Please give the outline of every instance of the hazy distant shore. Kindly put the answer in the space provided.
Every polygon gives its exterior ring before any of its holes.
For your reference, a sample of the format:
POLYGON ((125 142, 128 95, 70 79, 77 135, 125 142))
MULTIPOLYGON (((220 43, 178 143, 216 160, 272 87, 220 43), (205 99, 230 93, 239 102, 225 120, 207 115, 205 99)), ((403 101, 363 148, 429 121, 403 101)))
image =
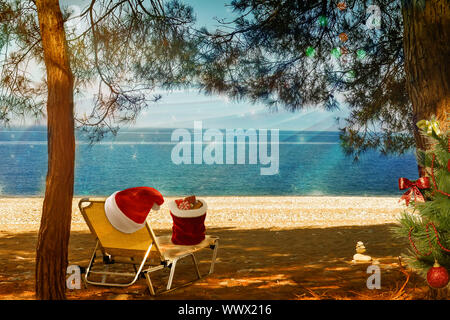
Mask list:
MULTIPOLYGON (((405 208, 404 204, 398 202, 399 197, 318 196, 199 196, 207 202, 208 208, 205 224, 207 228, 235 228, 242 229, 279 228, 284 229, 312 227, 331 227, 357 225, 374 225, 396 223, 398 216, 405 208)), ((43 197, 33 197, 1 196, 0 201, 0 232, 13 232, 11 233, 37 231, 39 227, 43 197)), ((167 204, 168 201, 178 197, 166 197, 166 203, 162 205, 161 210, 150 214, 148 219, 154 229, 171 229, 172 223, 167 204)), ((78 209, 78 201, 83 197, 78 197, 73 200, 72 231, 89 231, 78 209)))

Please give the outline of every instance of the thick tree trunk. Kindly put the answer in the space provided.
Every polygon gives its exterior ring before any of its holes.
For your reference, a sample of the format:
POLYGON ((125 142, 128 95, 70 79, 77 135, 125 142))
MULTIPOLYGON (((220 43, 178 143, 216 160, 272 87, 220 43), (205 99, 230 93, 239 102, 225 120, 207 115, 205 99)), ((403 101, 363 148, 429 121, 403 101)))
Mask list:
POLYGON ((74 134, 73 95, 73 77, 70 67, 62 16, 58 0, 37 0, 36 3, 47 75, 48 98, 47 105, 48 147, 48 167, 45 196, 36 252, 36 298, 41 299, 65 299, 65 282, 68 259, 68 247, 70 230, 74 177, 75 139, 74 134))
MULTIPOLYGON (((408 91, 412 104, 415 122, 424 119, 430 119, 431 115, 435 115, 445 131, 446 125, 446 112, 450 112, 450 10, 449 0, 403 0, 403 10, 404 38, 403 43, 405 59, 405 67, 408 91)), ((416 148, 425 150, 429 148, 429 144, 426 138, 420 135, 417 127, 415 125, 415 132, 416 148)), ((419 168, 420 176, 424 175, 424 168, 419 168)))

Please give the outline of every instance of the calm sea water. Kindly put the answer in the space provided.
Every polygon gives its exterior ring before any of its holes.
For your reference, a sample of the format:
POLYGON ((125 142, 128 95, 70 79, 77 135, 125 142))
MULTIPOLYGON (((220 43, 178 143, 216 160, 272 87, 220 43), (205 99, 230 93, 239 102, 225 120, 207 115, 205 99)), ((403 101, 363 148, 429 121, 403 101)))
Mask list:
MULTIPOLYGON (((108 195, 118 190, 136 186, 153 186, 166 196, 195 194, 200 195, 354 195, 377 196, 381 195, 394 196, 400 195, 397 182, 400 176, 417 179, 416 161, 412 152, 402 156, 386 157, 374 152, 367 152, 359 162, 355 163, 344 155, 341 149, 337 132, 313 132, 279 131, 279 175, 260 175, 260 168, 269 166, 258 164, 234 164, 230 165, 186 164, 177 165, 172 162, 171 153, 177 142, 171 142, 172 129, 135 129, 120 131, 116 137, 110 137, 92 146, 87 143, 81 135, 77 134, 75 195, 108 195)), ((47 149, 45 128, 0 130, 0 195, 19 195, 36 196, 44 194, 47 165, 47 149)))

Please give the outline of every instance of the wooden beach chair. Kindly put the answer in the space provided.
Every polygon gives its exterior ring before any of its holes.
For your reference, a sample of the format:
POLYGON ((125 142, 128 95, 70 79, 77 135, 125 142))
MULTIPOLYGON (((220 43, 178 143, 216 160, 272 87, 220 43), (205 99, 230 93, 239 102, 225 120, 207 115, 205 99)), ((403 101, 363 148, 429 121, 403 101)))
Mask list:
POLYGON ((91 232, 96 238, 96 244, 84 277, 85 282, 92 285, 127 287, 135 283, 141 275, 145 277, 151 295, 165 293, 190 284, 214 272, 214 266, 220 238, 208 235, 200 244, 190 246, 176 245, 171 242, 171 235, 165 236, 156 236, 147 220, 145 227, 131 234, 122 233, 113 227, 107 219, 104 209, 105 199, 94 199, 84 198, 79 201, 79 208, 91 232), (175 288, 171 288, 177 262, 181 259, 190 256, 192 259, 197 278, 175 288), (197 261, 194 253, 205 248, 213 249, 209 272, 202 276, 199 271, 197 261), (155 292, 150 276, 151 273, 166 268, 170 269, 170 275, 167 283, 166 290, 155 292), (113 264, 125 264, 133 266, 133 272, 109 272, 109 266, 113 264), (103 271, 92 271, 99 250, 102 255, 103 271), (118 277, 125 278, 130 281, 117 281, 118 277), (94 280, 95 275, 100 275, 102 280, 94 280), (106 278, 117 278, 112 282, 107 282, 106 278))

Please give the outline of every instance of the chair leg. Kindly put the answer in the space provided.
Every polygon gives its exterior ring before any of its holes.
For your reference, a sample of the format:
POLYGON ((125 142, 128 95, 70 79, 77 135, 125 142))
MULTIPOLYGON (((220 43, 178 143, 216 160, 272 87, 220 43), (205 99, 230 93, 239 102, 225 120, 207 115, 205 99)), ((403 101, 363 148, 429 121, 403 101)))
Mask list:
POLYGON ((151 281, 150 276, 148 272, 147 273, 146 271, 145 276, 149 290, 151 295, 155 296, 155 293, 154 288, 151 281))
POLYGON ((150 278, 150 273, 164 268, 163 265, 145 270, 145 275, 149 289, 150 293, 153 295, 157 295, 164 294, 185 286, 189 285, 210 274, 214 272, 214 266, 217 255, 218 249, 218 239, 214 243, 214 249, 211 245, 211 249, 213 249, 212 259, 210 268, 209 273, 202 276, 199 270, 198 265, 197 259, 193 253, 187 255, 192 255, 191 256, 192 260, 197 273, 198 279, 187 282, 175 288, 172 288, 172 285, 177 263, 181 258, 188 257, 186 255, 179 257, 171 263, 170 267, 170 271, 169 278, 167 283, 166 290, 161 292, 157 292, 155 291, 150 278))
POLYGON ((216 240, 214 243, 214 249, 212 257, 212 259, 210 267, 209 274, 212 274, 214 270, 215 260, 216 260, 219 244, 220 243, 216 240))
POLYGON ((150 267, 143 272, 145 276, 149 290, 151 295, 155 296, 156 294, 150 277, 150 273, 163 269, 166 266, 162 265, 160 265, 158 266, 150 267))
MULTIPOLYGON (((93 264, 95 257, 95 253, 98 246, 98 241, 97 244, 86 272, 85 278, 85 282, 90 284, 106 286, 111 286, 126 287, 131 285, 135 283, 139 277, 150 253, 153 243, 149 246, 139 266, 139 267, 135 273, 123 273, 103 271, 104 272, 94 272, 90 270, 93 264), (130 276, 134 278, 128 283, 107 283, 106 278, 109 275, 130 276), (90 281, 87 276, 91 273, 102 274, 102 281, 100 282, 90 281)), ((105 269, 106 267, 109 265, 105 265, 105 269)))
POLYGON ((170 290, 172 283, 175 271, 177 261, 179 260, 177 259, 172 262, 171 269, 168 282, 167 285, 166 290, 170 290))
POLYGON ((93 251, 88 267, 86 268, 85 279, 85 283, 88 283, 88 277, 90 273, 92 267, 95 261, 96 256, 96 252, 98 248, 99 242, 97 239, 96 244, 96 245, 93 251))
POLYGON ((104 270, 105 274, 102 274, 102 278, 101 283, 105 283, 106 281, 107 273, 105 272, 109 272, 109 265, 104 265, 104 270))
MULTIPOLYGON (((100 285, 115 286, 128 286, 134 283, 137 279, 139 275, 142 271, 144 264, 150 252, 151 246, 148 249, 143 260, 138 268, 133 264, 135 270, 135 274, 134 280, 127 284, 106 283, 104 278, 102 282, 96 282, 88 281, 88 276, 94 263, 99 243, 97 240, 96 246, 94 250, 88 266, 86 270, 85 279, 85 284, 87 283, 100 285)), ((152 282, 150 278, 150 273, 164 268, 164 266, 159 266, 147 269, 144 273, 151 295, 156 295, 152 282)), ((177 261, 181 258, 177 258, 179 259, 174 260, 170 266, 170 273, 166 289, 166 291, 160 293, 165 293, 176 289, 177 288, 171 289, 176 267, 177 261)), ((213 251, 211 264, 210 269, 208 274, 212 274, 214 270, 214 266, 217 255, 218 249, 218 242, 217 239, 214 243, 214 247, 213 251)), ((191 252, 191 256, 198 278, 199 279, 192 281, 190 281, 180 287, 186 286, 202 278, 198 267, 198 263, 195 255, 191 252)), ((108 267, 107 265, 104 267, 108 267)), ((110 274, 109 272, 106 274, 110 274)))
POLYGON ((199 280, 201 277, 201 275, 199 270, 197 261, 195 256, 192 252, 192 254, 190 254, 193 261, 198 278, 199 280))
MULTIPOLYGON (((174 275, 176 266, 178 259, 177 259, 172 262, 171 269, 168 282, 167 284, 166 291, 170 290, 170 289, 172 285, 174 275)), ((218 247, 218 242, 217 239, 214 243, 214 248, 210 269, 208 275, 213 273, 214 269, 214 266, 217 255, 218 247)), ((193 261, 193 262, 198 278, 197 280, 202 278, 202 277, 199 270, 197 261, 195 255, 192 253, 188 255, 190 255, 193 261)), ((193 283, 191 282, 193 281, 189 282, 187 283, 193 283)))

